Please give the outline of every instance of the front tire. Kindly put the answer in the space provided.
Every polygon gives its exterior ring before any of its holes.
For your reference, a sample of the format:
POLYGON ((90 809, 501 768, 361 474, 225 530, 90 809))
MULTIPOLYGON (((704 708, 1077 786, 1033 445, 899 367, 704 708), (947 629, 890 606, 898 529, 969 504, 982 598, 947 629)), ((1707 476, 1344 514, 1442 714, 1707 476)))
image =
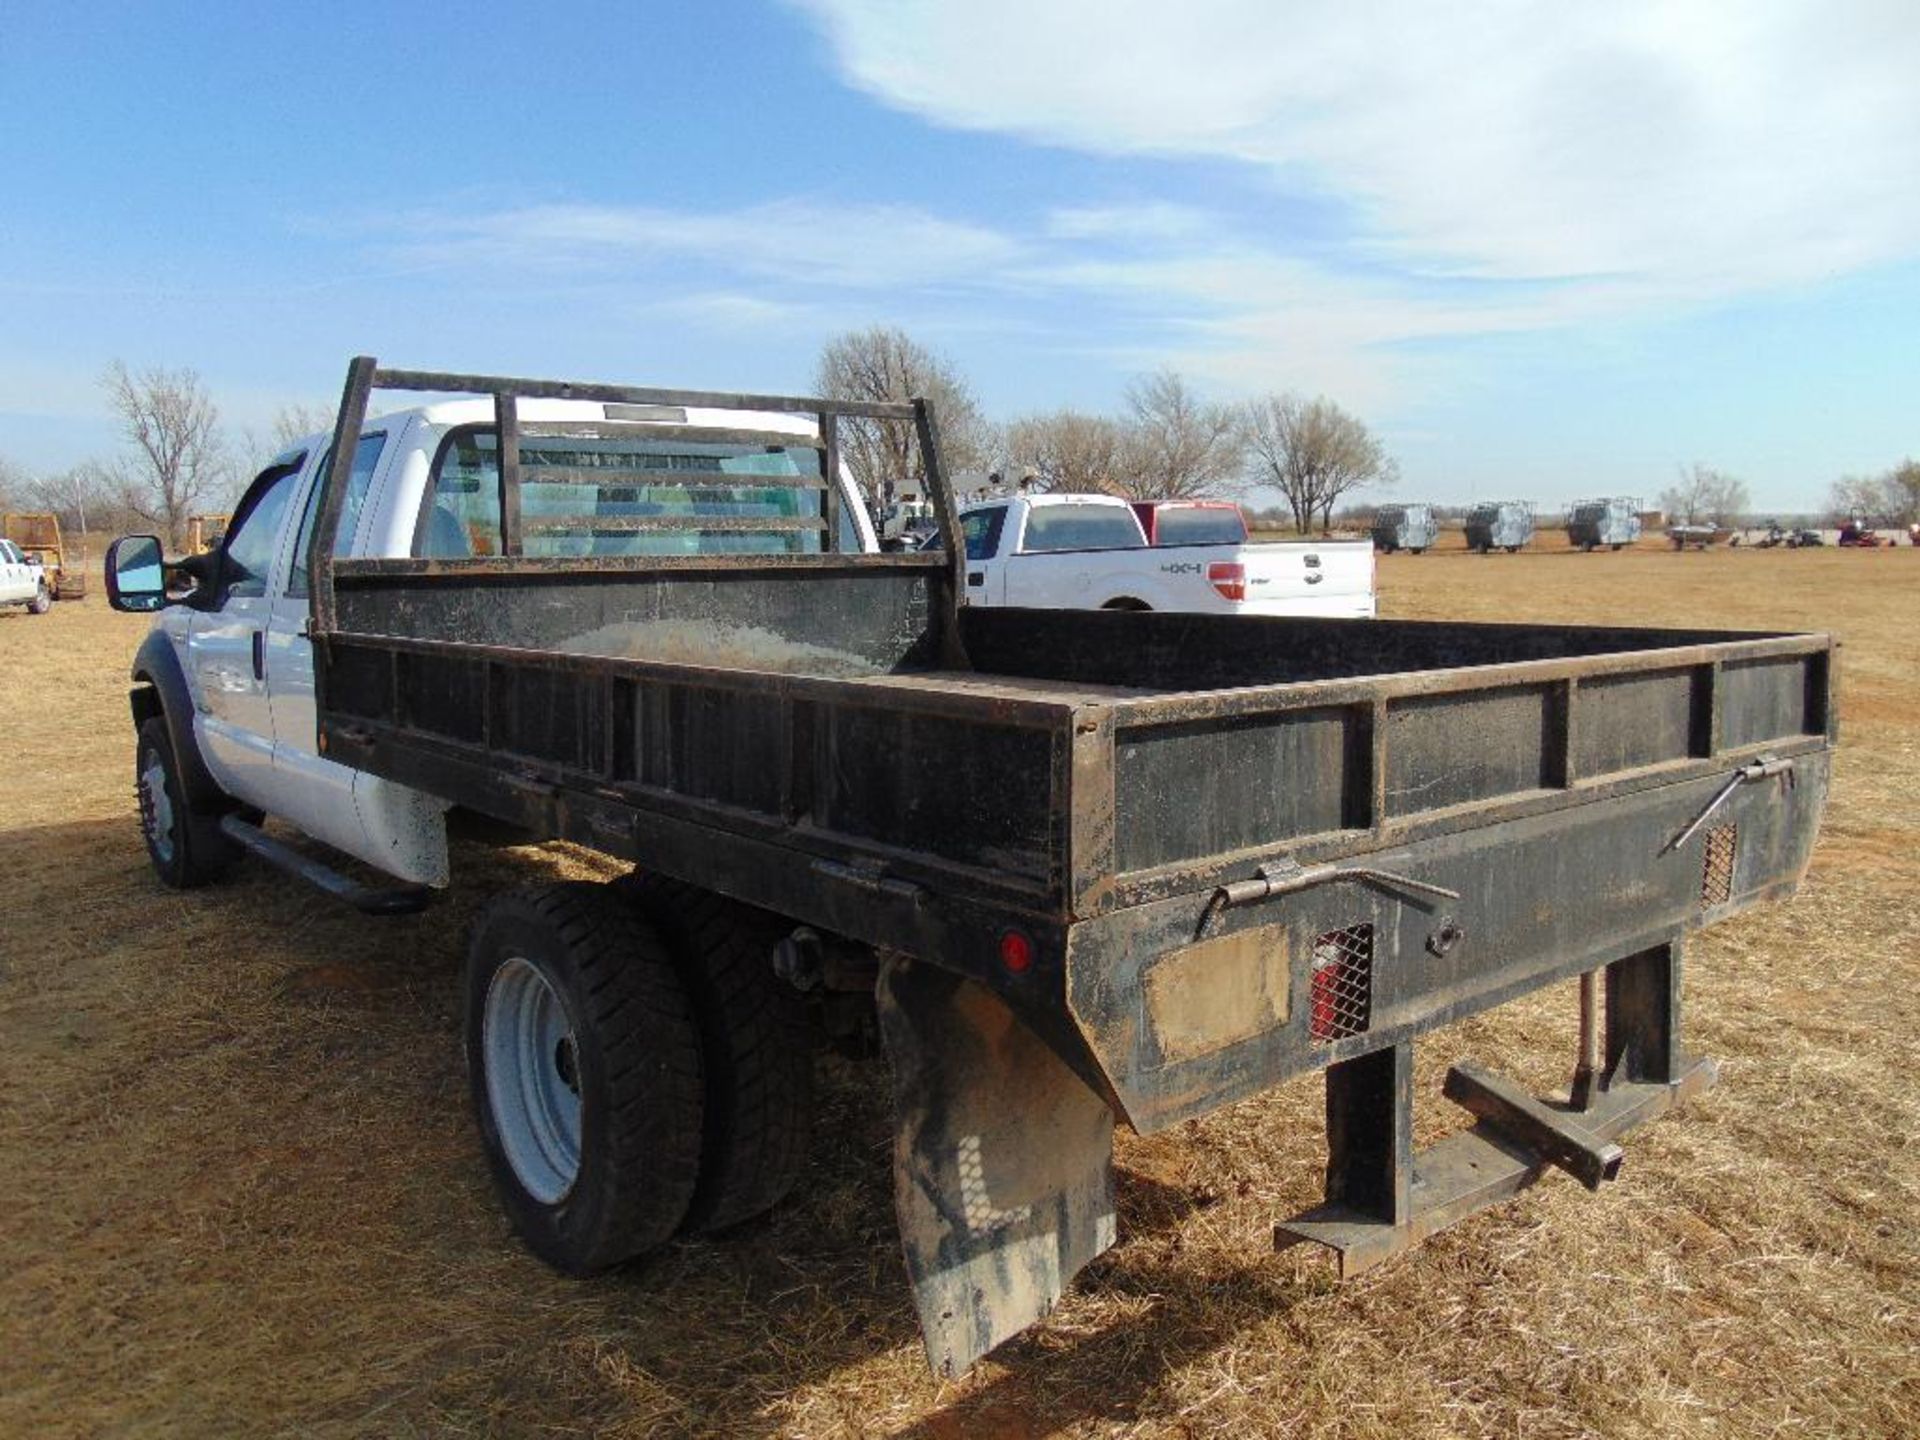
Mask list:
POLYGON ((517 1232, 540 1259, 567 1273, 589 1275, 667 1241, 685 1216, 700 1174, 703 1103, 699 1040, 688 996, 660 939, 602 884, 574 882, 509 893, 488 904, 475 926, 466 968, 466 1046, 473 1106, 497 1188, 517 1232))
POLYGON ((143 721, 138 730, 135 776, 143 836, 154 872, 166 886, 178 889, 198 888, 220 878, 229 870, 241 852, 218 828, 218 817, 197 814, 189 808, 169 730, 163 717, 155 716, 143 721))

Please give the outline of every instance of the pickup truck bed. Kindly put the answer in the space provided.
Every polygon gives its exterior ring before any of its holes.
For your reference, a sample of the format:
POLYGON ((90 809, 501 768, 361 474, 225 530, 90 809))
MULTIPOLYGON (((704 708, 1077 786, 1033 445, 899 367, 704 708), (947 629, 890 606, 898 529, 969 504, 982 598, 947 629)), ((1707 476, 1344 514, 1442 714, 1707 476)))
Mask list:
POLYGON ((315 538, 314 652, 320 743, 326 756, 542 836, 568 838, 866 949, 895 1080, 897 1204, 930 1358, 954 1372, 1045 1312, 1075 1271, 1114 1240, 1109 1138, 1115 1117, 1151 1132, 1312 1070, 1328 1071, 1328 1204, 1279 1233, 1331 1245, 1348 1269, 1388 1254, 1562 1164, 1595 1185, 1619 1167, 1612 1137, 1712 1079, 1678 1048, 1680 969, 1684 934, 1798 883, 1817 832, 1835 729, 1828 636, 971 607, 929 417, 919 416, 946 552, 759 555, 330 560, 331 516, 315 538), (1605 1056, 1585 986, 1582 1071, 1607 1073, 1567 1114, 1522 1101, 1463 1065, 1448 1086, 1482 1121, 1424 1157, 1410 1149, 1413 1037, 1562 977, 1606 977, 1605 1056))

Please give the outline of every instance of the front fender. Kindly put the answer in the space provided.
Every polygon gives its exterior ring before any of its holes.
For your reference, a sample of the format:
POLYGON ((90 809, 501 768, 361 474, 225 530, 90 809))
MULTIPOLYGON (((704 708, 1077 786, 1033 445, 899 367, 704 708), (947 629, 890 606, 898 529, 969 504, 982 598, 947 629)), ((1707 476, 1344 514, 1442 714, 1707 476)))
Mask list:
POLYGON ((135 727, 157 714, 165 721, 189 809, 202 814, 217 814, 233 808, 234 801, 219 787, 198 749, 193 730, 194 707, 188 681, 175 649, 165 632, 157 627, 150 632, 137 651, 130 671, 134 686, 129 698, 135 727))

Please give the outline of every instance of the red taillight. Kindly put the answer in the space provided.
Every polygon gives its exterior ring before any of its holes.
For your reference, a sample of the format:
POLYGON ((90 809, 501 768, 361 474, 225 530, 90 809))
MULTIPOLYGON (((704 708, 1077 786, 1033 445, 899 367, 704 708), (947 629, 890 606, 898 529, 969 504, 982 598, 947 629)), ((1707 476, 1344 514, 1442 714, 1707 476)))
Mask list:
POLYGON ((1231 601, 1244 601, 1246 597, 1246 568, 1242 562, 1215 561, 1209 563, 1207 571, 1208 583, 1224 598, 1231 601))
POLYGON ((1339 1018, 1336 1000, 1344 982, 1345 965, 1340 960, 1332 960, 1311 970, 1310 986, 1310 1034, 1315 1041, 1326 1041, 1340 1037, 1339 1018))
POLYGON ((1002 963, 1009 972, 1017 974, 1026 972, 1031 966, 1034 956, 1034 943, 1025 935, 1017 931, 1009 930, 1001 936, 999 949, 1002 963))

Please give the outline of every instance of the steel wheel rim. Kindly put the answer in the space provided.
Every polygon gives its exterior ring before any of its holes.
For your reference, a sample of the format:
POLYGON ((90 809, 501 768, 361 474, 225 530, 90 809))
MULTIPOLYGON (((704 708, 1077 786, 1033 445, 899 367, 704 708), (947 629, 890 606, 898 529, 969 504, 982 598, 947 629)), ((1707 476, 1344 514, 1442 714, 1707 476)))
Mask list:
POLYGON ((570 1193, 580 1169, 582 1105, 579 1092, 577 1040, 562 995, 537 966, 515 955, 501 964, 489 983, 483 1019, 482 1050, 489 1107, 503 1153, 522 1188, 541 1204, 554 1204, 570 1193))
POLYGON ((171 802, 167 789, 165 767, 158 756, 150 752, 139 777, 139 785, 143 824, 149 845, 163 864, 171 862, 174 855, 174 820, 171 802))

